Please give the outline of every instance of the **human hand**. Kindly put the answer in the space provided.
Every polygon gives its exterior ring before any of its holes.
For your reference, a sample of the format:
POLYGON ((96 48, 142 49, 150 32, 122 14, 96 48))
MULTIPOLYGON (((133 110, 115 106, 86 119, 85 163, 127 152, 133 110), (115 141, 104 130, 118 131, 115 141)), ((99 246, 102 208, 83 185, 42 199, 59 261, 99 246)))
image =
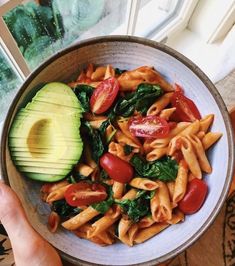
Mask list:
POLYGON ((62 264, 59 256, 56 250, 33 229, 28 220, 25 213, 21 203, 15 192, 9 187, 5 185, 0 182, 0 219, 8 234, 12 246, 15 262, 17 266, 23 266, 27 265, 36 266, 61 266, 62 264))

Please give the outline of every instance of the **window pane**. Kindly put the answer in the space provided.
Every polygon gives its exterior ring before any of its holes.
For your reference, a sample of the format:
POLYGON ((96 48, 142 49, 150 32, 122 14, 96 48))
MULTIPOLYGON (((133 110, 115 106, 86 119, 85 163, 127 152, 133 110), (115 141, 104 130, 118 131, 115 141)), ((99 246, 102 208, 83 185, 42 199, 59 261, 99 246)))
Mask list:
POLYGON ((6 56, 3 50, 0 45, 0 122, 4 119, 9 106, 13 98, 22 82, 22 80, 14 69, 12 65, 6 56))
POLYGON ((141 0, 140 4, 140 8, 138 16, 137 21, 135 32, 135 36, 136 35, 144 37, 148 37, 152 35, 151 34, 155 33, 159 30, 168 22, 175 16, 176 16, 183 3, 183 0, 141 0))
MULTIPOLYGON (((124 28, 120 26, 127 21, 128 1, 116 0, 56 0, 42 0, 32 1, 26 1, 23 5, 18 6, 4 15, 4 19, 19 48, 31 69, 33 69, 37 66, 49 56, 63 48, 78 40, 90 37, 109 34, 118 28, 122 31, 124 28)), ((119 31, 119 34, 124 33, 119 31)))

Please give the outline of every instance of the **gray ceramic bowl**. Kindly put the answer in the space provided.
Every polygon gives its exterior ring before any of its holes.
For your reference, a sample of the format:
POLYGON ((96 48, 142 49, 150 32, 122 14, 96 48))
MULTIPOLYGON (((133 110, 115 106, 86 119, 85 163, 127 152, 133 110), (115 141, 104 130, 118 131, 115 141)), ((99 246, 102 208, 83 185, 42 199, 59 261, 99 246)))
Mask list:
POLYGON ((85 265, 97 264, 104 265, 155 265, 177 255, 194 242, 210 225, 218 213, 225 199, 232 176, 234 157, 232 131, 227 111, 223 101, 212 83, 201 70, 184 56, 162 44, 140 38, 124 36, 112 36, 87 40, 56 54, 35 70, 24 83, 15 98, 9 110, 4 126, 2 135, 1 158, 1 166, 2 176, 6 183, 10 184, 18 194, 22 201, 28 216, 32 224, 37 231, 61 252, 62 256, 73 263, 85 265), (9 155, 7 140, 8 131, 16 111, 29 100, 35 92, 34 88, 39 82, 60 81, 67 81, 90 62, 99 65, 111 64, 122 69, 133 69, 139 66, 146 65, 153 66, 165 76, 172 83, 176 82, 182 85, 186 93, 196 104, 203 115, 211 113, 215 114, 215 120, 211 130, 217 132, 222 132, 223 136, 209 153, 209 159, 213 168, 213 173, 204 177, 209 186, 209 193, 205 203, 199 212, 186 218, 184 223, 172 226, 156 236, 142 244, 130 248, 120 243, 106 247, 100 247, 85 240, 82 240, 61 228, 57 234, 50 234, 46 227, 49 208, 39 200, 39 194, 40 184, 24 178, 20 174, 14 166, 9 155))

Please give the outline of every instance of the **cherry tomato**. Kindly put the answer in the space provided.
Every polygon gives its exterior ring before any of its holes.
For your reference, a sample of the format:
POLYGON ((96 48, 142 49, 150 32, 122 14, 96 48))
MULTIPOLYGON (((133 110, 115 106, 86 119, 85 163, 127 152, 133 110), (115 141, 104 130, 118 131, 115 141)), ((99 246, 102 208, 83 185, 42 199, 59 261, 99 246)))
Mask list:
POLYGON ((171 99, 171 102, 172 106, 176 108, 176 109, 173 115, 174 118, 179 121, 191 122, 201 119, 201 116, 199 111, 197 107, 193 101, 185 96, 181 87, 177 84, 176 85, 176 89, 171 99))
POLYGON ((91 184, 87 182, 83 181, 82 181, 75 184, 72 184, 65 192, 65 199, 68 204, 75 207, 78 206, 88 205, 102 201, 106 199, 107 195, 105 187, 103 185, 95 183, 91 184))
POLYGON ((138 116, 140 117, 134 117, 129 119, 128 123, 129 127, 129 131, 130 131, 132 135, 139 137, 152 138, 164 138, 168 136, 170 129, 170 127, 168 123, 165 119, 158 116, 150 116, 142 117, 138 116))
POLYGON ((113 77, 107 79, 100 83, 94 91, 91 97, 90 102, 91 111, 97 114, 101 114, 108 110, 109 108, 113 103, 118 93, 119 89, 119 84, 117 79, 113 77))
POLYGON ((204 202, 208 191, 208 187, 206 183, 204 181, 197 178, 195 178, 190 181, 189 181, 186 193, 183 199, 179 202, 178 206, 181 211, 185 214, 192 214, 198 211, 201 207, 204 202))
POLYGON ((107 152, 100 158, 100 163, 101 167, 105 170, 112 179, 121 183, 125 183, 129 182, 132 178, 134 173, 133 168, 129 163, 112 154, 107 152))

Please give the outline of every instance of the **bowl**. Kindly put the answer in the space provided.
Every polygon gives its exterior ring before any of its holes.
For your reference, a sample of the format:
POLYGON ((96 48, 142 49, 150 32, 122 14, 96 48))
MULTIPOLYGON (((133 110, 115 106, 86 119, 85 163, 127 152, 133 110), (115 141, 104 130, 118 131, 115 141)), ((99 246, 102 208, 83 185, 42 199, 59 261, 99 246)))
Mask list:
POLYGON ((226 107, 216 88, 204 73, 194 64, 182 55, 163 44, 141 38, 125 36, 111 36, 91 39, 81 42, 58 53, 37 68, 27 79, 21 87, 11 105, 6 118, 2 134, 1 159, 1 169, 3 178, 17 193, 21 199, 30 221, 34 228, 57 249, 65 259, 73 263, 83 265, 155 265, 177 255, 198 239, 211 224, 222 206, 226 196, 232 176, 234 159, 234 146, 231 126, 226 107), (69 81, 90 62, 96 65, 105 65, 110 64, 121 69, 132 69, 144 65, 153 66, 166 77, 169 82, 181 84, 185 90, 186 95, 190 97, 196 104, 201 112, 202 116, 211 113, 215 114, 215 119, 211 131, 224 133, 222 137, 208 154, 213 170, 211 175, 203 175, 209 187, 209 194, 202 208, 195 215, 187 216, 184 223, 174 225, 142 244, 136 245, 130 248, 120 243, 105 247, 98 246, 85 240, 80 239, 71 233, 60 228, 57 234, 51 234, 47 228, 47 219, 49 212, 49 207, 40 201, 39 192, 41 184, 22 177, 14 166, 10 157, 7 142, 8 131, 14 116, 19 108, 23 106, 36 92, 36 85, 42 82, 59 81, 69 81))

